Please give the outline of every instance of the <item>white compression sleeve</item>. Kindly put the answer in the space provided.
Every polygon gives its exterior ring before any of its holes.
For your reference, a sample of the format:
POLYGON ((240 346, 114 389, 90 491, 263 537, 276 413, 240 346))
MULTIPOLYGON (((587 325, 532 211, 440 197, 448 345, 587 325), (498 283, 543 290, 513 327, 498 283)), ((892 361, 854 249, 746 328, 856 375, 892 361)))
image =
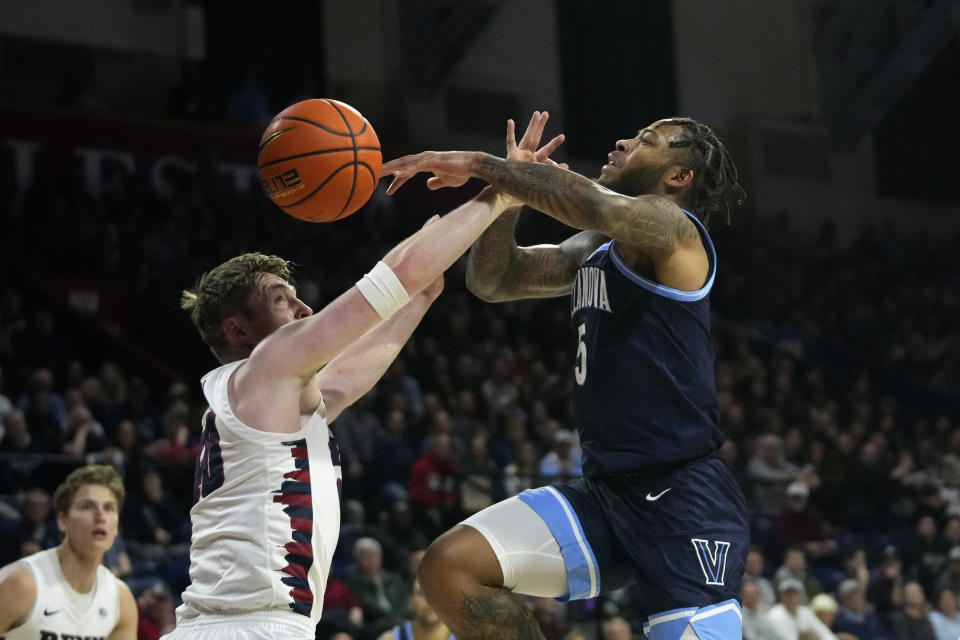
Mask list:
POLYGON ((410 298, 403 285, 388 265, 379 261, 372 270, 356 283, 357 288, 384 321, 391 316, 408 302, 410 298))

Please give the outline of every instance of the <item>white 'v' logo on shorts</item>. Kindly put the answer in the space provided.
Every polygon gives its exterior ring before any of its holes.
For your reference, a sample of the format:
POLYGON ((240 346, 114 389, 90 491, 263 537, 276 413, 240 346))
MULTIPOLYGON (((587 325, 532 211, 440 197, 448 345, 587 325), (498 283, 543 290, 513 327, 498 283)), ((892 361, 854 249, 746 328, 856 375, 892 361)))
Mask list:
POLYGON ((698 560, 706 581, 707 585, 724 585, 725 569, 730 543, 722 541, 713 541, 712 551, 707 540, 695 538, 690 540, 696 551, 698 560))

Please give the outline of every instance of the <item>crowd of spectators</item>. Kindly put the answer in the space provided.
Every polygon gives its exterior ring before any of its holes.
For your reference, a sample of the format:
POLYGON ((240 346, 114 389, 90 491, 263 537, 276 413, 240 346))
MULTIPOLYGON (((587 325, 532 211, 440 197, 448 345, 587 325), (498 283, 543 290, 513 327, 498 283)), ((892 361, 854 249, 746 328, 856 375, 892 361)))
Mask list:
MULTIPOLYGON (((714 232, 721 262, 713 296, 717 380, 722 426, 728 439, 718 454, 734 472, 751 504, 752 545, 743 592, 744 638, 957 639, 960 626, 960 340, 955 330, 960 284, 960 244, 956 239, 912 237, 891 226, 870 226, 845 243, 828 224, 813 232, 792 228, 789 217, 743 215, 714 232)), ((255 191, 239 196, 201 171, 171 200, 160 200, 135 179, 120 181, 95 201, 67 176, 46 176, 26 195, 0 187, 0 565, 58 542, 49 493, 71 468, 89 461, 112 463, 124 472, 128 491, 118 546, 107 556, 111 568, 130 583, 142 611, 141 638, 156 637, 172 624, 172 611, 187 580, 192 468, 204 406, 194 374, 160 382, 109 351, 93 357, 63 330, 75 316, 36 293, 31 276, 65 274, 125 283, 136 309, 124 334, 162 360, 187 350, 212 369, 216 363, 176 309, 179 292, 205 270, 245 249, 277 253, 299 262, 299 292, 314 309, 350 285, 397 240, 414 229, 438 206, 409 198, 392 202, 377 193, 370 207, 342 223, 310 226, 285 217, 255 191), (148 342, 149 333, 166 334, 167 342, 148 342)), ((343 522, 319 636, 342 632, 366 640, 410 615, 408 598, 417 560, 428 542, 456 521, 511 494, 581 474, 580 451, 572 416, 573 352, 565 299, 486 305, 465 292, 461 264, 448 273, 446 290, 383 380, 333 424, 343 455, 343 522)), ((641 636, 634 593, 629 589, 575 604, 529 599, 549 638, 617 639, 641 636)))

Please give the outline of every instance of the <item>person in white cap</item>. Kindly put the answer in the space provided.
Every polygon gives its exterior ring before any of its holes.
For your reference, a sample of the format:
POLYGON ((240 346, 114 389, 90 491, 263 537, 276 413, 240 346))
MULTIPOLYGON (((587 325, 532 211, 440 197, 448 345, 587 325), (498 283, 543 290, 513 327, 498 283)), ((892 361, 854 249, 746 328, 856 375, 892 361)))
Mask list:
POLYGON ((803 604, 806 597, 802 583, 794 578, 787 578, 779 583, 778 590, 780 597, 780 602, 769 610, 767 616, 777 635, 773 640, 798 640, 802 637, 820 640, 838 640, 836 636, 823 624, 809 607, 803 604))

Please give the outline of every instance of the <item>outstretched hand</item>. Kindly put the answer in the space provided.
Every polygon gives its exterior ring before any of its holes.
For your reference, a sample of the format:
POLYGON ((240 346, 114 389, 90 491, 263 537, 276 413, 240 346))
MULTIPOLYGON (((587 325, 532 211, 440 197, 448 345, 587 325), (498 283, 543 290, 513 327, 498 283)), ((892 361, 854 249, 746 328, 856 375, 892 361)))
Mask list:
MULTIPOLYGON (((426 172, 434 174, 427 180, 427 187, 432 190, 448 187, 462 186, 472 177, 475 165, 484 154, 477 152, 438 152, 429 151, 418 154, 405 156, 384 163, 381 169, 381 178, 392 174, 393 180, 387 190, 387 195, 392 195, 408 180, 419 172, 426 172)), ((519 144, 515 140, 515 125, 512 119, 508 120, 506 140, 508 160, 549 163, 567 169, 566 163, 559 164, 548 157, 564 140, 564 135, 560 134, 538 149, 539 143, 549 115, 546 111, 542 112, 535 111, 519 144)))

